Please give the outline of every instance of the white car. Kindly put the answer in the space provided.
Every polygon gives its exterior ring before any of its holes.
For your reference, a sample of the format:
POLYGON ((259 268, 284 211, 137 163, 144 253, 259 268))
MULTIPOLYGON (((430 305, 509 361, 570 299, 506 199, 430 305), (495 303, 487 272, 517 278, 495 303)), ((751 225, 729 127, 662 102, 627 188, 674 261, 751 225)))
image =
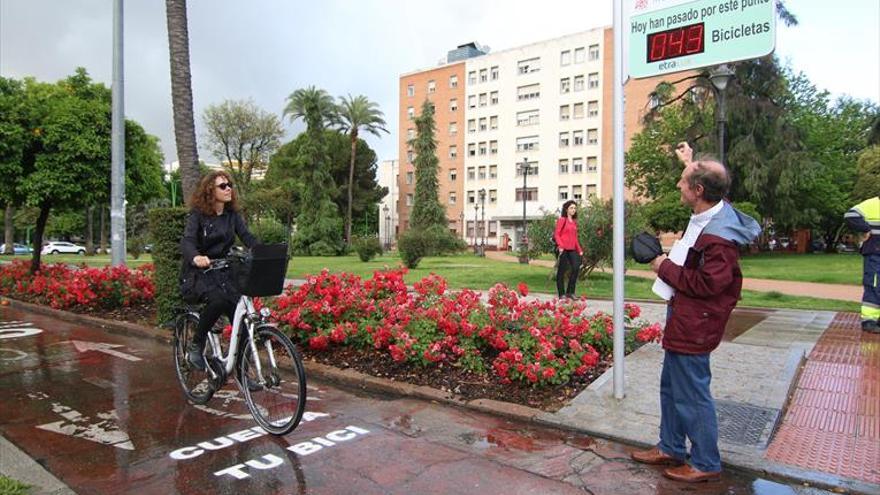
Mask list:
POLYGON ((65 253, 84 255, 86 251, 85 247, 68 242, 58 241, 54 242, 50 242, 44 245, 41 251, 41 255, 65 253))

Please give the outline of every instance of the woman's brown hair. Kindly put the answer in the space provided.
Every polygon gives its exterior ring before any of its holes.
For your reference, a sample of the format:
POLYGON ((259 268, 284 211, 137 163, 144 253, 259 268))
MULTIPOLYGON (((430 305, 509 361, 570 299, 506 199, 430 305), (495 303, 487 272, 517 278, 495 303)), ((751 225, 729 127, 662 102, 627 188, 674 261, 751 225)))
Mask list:
MULTIPOLYGON (((228 183, 233 184, 230 176, 226 171, 218 170, 209 173, 202 178, 190 199, 190 207, 197 209, 206 215, 216 215, 214 208, 215 201, 214 196, 215 181, 217 177, 223 177, 228 183)), ((237 211, 237 193, 233 187, 231 201, 225 205, 225 209, 233 211, 237 211)))

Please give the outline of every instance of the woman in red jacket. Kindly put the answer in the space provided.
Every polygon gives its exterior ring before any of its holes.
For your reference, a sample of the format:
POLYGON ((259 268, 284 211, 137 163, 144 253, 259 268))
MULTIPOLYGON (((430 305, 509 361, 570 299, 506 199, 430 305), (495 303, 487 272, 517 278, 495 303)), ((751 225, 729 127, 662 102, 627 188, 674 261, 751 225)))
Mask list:
POLYGON ((559 252, 558 268, 556 278, 558 297, 564 297, 573 298, 575 294, 575 286, 580 268, 583 251, 578 241, 577 220, 577 203, 570 200, 563 203, 561 215, 556 224, 554 236, 559 252), (565 272, 569 272, 566 291, 564 285, 565 272))

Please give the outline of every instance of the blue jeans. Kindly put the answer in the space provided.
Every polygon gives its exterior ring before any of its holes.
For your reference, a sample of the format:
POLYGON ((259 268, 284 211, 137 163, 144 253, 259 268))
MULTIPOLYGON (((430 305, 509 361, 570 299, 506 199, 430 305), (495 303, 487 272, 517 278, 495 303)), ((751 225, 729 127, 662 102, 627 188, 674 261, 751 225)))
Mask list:
POLYGON ((691 440, 691 452, 690 465, 703 472, 716 472, 721 470, 721 462, 718 447, 718 430, 716 412, 710 390, 711 374, 709 354, 692 355, 682 354, 666 350, 661 377, 660 397, 661 401, 660 450, 667 454, 683 460, 687 456, 685 437, 691 440))

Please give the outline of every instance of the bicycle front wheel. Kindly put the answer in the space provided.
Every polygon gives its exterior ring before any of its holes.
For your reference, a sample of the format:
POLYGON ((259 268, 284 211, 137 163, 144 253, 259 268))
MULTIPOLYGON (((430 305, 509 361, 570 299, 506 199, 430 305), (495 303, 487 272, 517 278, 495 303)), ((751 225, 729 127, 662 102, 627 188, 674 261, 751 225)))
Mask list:
POLYGON ((255 331, 253 342, 246 340, 239 363, 240 369, 239 384, 251 413, 259 425, 272 435, 283 435, 289 433, 299 424, 305 409, 306 399, 306 378, 301 356, 289 338, 272 325, 261 325, 255 331))

